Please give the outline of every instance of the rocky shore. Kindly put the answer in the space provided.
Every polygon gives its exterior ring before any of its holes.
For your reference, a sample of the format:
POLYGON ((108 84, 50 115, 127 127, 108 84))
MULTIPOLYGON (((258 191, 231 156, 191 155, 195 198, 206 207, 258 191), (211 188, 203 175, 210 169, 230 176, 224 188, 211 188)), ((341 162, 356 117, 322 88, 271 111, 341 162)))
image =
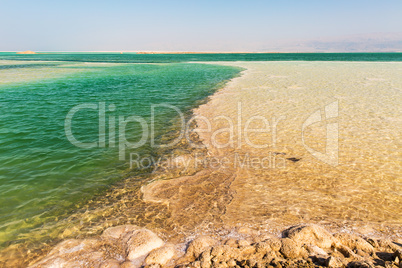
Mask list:
POLYGON ((402 267, 402 245, 400 240, 379 239, 361 236, 347 232, 340 232, 332 234, 318 225, 302 224, 285 229, 280 236, 262 233, 245 227, 239 228, 229 236, 209 236, 203 235, 189 239, 186 243, 174 244, 164 241, 152 231, 132 225, 117 226, 106 229, 99 238, 79 239, 69 239, 58 244, 44 259, 30 266, 32 268, 49 267, 102 267, 106 268, 157 267, 193 267, 197 268, 212 267, 357 267, 402 267))

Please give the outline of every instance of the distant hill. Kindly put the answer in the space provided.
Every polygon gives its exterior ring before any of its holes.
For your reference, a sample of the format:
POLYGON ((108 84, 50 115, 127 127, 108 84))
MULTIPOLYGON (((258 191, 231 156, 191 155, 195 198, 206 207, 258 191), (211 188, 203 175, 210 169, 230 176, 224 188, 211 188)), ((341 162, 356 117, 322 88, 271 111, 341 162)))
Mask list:
POLYGON ((402 52, 402 33, 373 33, 369 34, 351 35, 329 37, 324 37, 316 39, 304 40, 286 40, 274 41, 264 47, 262 50, 267 51, 290 52, 402 52))

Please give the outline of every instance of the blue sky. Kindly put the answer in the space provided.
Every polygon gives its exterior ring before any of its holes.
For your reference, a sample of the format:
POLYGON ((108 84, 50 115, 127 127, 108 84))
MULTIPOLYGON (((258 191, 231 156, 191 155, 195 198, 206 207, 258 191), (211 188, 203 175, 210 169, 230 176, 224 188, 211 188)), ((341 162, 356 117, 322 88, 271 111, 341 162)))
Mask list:
POLYGON ((72 0, 68 1, 26 0, 0 0, 0 51, 17 51, 24 50, 47 51, 147 51, 151 50, 164 51, 249 51, 284 50, 298 47, 307 51, 309 46, 317 46, 315 42, 320 41, 325 50, 326 43, 353 42, 361 45, 372 37, 383 46, 394 41, 393 46, 398 46, 394 39, 398 39, 402 32, 402 1, 345 0, 275 1, 236 1, 211 0, 195 1, 188 0, 158 1, 106 1, 72 0))

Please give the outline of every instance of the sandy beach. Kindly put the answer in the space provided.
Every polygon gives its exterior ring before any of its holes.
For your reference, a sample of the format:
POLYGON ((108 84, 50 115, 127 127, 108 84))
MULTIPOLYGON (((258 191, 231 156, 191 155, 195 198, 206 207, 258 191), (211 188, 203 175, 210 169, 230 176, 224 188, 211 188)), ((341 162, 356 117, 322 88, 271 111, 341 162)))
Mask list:
MULTIPOLYGON (((57 246, 37 267, 47 267, 56 261, 70 263, 81 260, 90 265, 110 264, 106 267, 136 267, 143 264, 191 267, 258 267, 264 265, 275 267, 316 267, 321 265, 332 267, 356 265, 350 267, 372 267, 389 265, 397 267, 399 260, 396 252, 401 249, 401 168, 400 161, 402 124, 400 111, 402 80, 400 76, 402 63, 324 62, 220 62, 219 64, 243 67, 244 71, 195 110, 193 119, 196 125, 192 132, 206 148, 183 150, 176 160, 184 164, 179 169, 154 171, 153 182, 141 187, 142 209, 163 220, 141 225, 149 230, 133 226, 116 227, 91 240, 73 240, 57 246), (212 251, 220 245, 226 245, 222 252, 228 254, 235 247, 238 255, 213 261, 212 251), (278 243, 267 247, 265 253, 258 255, 258 249, 263 241, 278 243), (115 249, 109 249, 107 257, 101 246, 108 240, 115 249), (93 259, 93 251, 102 257, 93 259), (212 257, 203 264, 207 254, 212 257), (286 229, 301 223, 298 228, 286 229), (113 236, 111 242, 104 237, 113 236), (208 238, 196 238, 206 234, 208 238)), ((125 204, 125 213, 132 209, 125 204)))
MULTIPOLYGON (((379 231, 388 231, 393 235, 400 235, 401 218, 399 189, 401 181, 400 152, 401 145, 398 141, 401 131, 399 107, 402 82, 399 76, 402 67, 400 63, 279 62, 261 63, 242 63, 235 64, 246 69, 240 77, 233 80, 224 88, 211 97, 208 103, 195 110, 195 114, 203 117, 197 120, 200 139, 207 145, 210 158, 207 167, 199 176, 214 178, 227 187, 224 208, 220 220, 227 226, 249 224, 255 226, 274 226, 278 224, 286 225, 299 222, 311 222, 323 224, 338 224, 352 229, 356 225, 379 231), (337 126, 336 162, 314 152, 325 152, 327 130, 325 123, 337 126), (324 109, 328 104, 337 104, 336 116, 310 125, 302 131, 303 123, 313 114, 324 109), (206 131, 210 123, 210 131, 206 131), (224 159, 228 164, 222 164, 224 159)), ((175 198, 192 199, 190 189, 187 197, 184 190, 176 194, 175 198)), ((157 199, 158 193, 156 187, 151 186, 153 199, 157 199)), ((160 182, 162 190, 172 182, 160 182)), ((190 183, 184 183, 184 187, 191 188, 190 183)), ((178 212, 186 208, 180 207, 178 212)))
POLYGON ((84 1, 22 1, 2 1, 2 23, 0 48, 0 268, 299 268, 354 268, 402 268, 402 30, 402 1, 292 1, 136 1, 88 3, 84 1))

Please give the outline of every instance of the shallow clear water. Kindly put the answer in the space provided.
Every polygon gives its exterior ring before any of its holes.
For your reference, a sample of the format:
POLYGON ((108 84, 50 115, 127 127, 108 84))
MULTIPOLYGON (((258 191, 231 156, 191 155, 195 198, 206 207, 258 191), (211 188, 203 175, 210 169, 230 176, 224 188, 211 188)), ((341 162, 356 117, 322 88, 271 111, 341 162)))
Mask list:
MULTIPOLYGON (((0 76, 5 77, 0 85, 0 223, 0 244, 15 240, 31 229, 69 214, 97 194, 108 188, 110 184, 127 176, 128 164, 128 150, 125 161, 119 161, 119 116, 140 116, 150 123, 151 104, 168 103, 175 106, 184 112, 188 110, 211 93, 223 82, 238 73, 238 68, 192 64, 105 64, 90 65, 86 64, 64 65, 60 63, 8 63, 0 65, 0 76), (70 143, 66 136, 64 127, 66 116, 73 107, 83 103, 95 105, 97 109, 82 109, 74 115, 71 128, 74 136, 79 142, 95 142, 99 140, 99 107, 105 104, 106 132, 104 148, 98 146, 88 149, 77 147, 70 143), (114 149, 109 143, 109 133, 110 117, 115 120, 116 137, 114 149), (110 111, 110 105, 114 105, 114 111, 110 111)), ((155 110, 155 137, 160 136, 178 114, 171 109, 160 108, 155 110)), ((134 142, 139 140, 143 131, 139 123, 128 123, 125 134, 128 140, 134 142)), ((129 150, 144 156, 153 154, 148 141, 140 148, 129 150)))
MULTIPOLYGON (((271 223, 275 220, 287 223, 299 221, 358 221, 400 226, 400 155, 401 53, 214 54, 166 55, 59 53, 32 55, 16 55, 12 53, 0 53, 0 247, 7 247, 0 259, 26 259, 36 248, 49 246, 57 239, 95 234, 112 225, 128 223, 179 233, 198 228, 200 224, 221 223, 231 226, 239 223, 260 224, 271 223), (222 115, 236 119, 237 101, 243 101, 244 116, 287 116, 278 127, 276 148, 261 150, 245 147, 240 150, 217 150, 210 148, 211 155, 229 156, 234 153, 250 153, 258 157, 273 153, 302 159, 296 163, 287 160, 285 169, 252 170, 204 173, 185 182, 179 192, 170 181, 160 194, 173 200, 168 209, 164 205, 144 202, 138 189, 145 183, 137 180, 149 177, 149 170, 129 170, 128 154, 133 152, 143 156, 156 156, 162 152, 150 147, 149 140, 140 148, 125 151, 126 161, 119 161, 119 116, 142 116, 149 126, 151 119, 151 104, 167 103, 175 106, 185 113, 202 103, 205 98, 223 86, 224 82, 238 74, 242 68, 248 68, 244 76, 213 97, 201 114, 212 117, 222 115), (309 115, 335 100, 339 100, 339 166, 331 167, 316 161, 306 150, 300 140, 301 125, 309 115), (105 147, 85 149, 72 145, 65 135, 65 119, 71 108, 84 103, 95 106, 79 111, 73 116, 72 131, 76 139, 82 142, 99 142, 99 109, 105 104, 105 147), (185 61, 228 61, 227 66, 191 63, 185 61), (115 125, 116 145, 111 147, 109 125, 115 125), (352 63, 310 61, 360 61, 352 63), (298 62, 256 62, 273 60, 298 62), (378 63, 378 61, 399 61, 398 63, 378 63), (234 61, 257 61, 248 63, 234 61), (369 64, 365 61, 377 61, 369 64)), ((158 109, 155 118, 156 142, 177 131, 177 113, 171 109, 158 109)), ((317 151, 323 151, 325 128, 319 125, 306 129, 305 142, 317 151)), ((127 123, 126 136, 130 142, 138 141, 143 132, 139 124, 127 123)), ((175 170, 170 174, 162 173, 161 178, 166 179, 183 175, 175 170)), ((179 154, 185 158, 188 153, 184 148, 179 154)), ((222 127, 219 122, 212 128, 222 127)), ((261 138, 272 140, 270 135, 261 138)))
MULTIPOLYGON (((225 144, 232 139, 232 143, 224 148, 211 147, 217 158, 227 157, 232 165, 228 168, 230 176, 231 201, 226 206, 221 220, 227 225, 248 224, 272 227, 275 223, 289 225, 301 222, 326 223, 336 223, 345 228, 349 226, 369 226, 379 231, 387 230, 399 238, 401 234, 402 212, 401 134, 402 130, 402 64, 395 62, 374 63, 370 62, 241 62, 224 64, 247 68, 242 77, 235 79, 196 112, 210 118, 225 116, 233 121, 234 128, 233 135, 226 131, 225 135, 213 136, 214 131, 200 134, 206 144, 225 144), (248 121, 253 128, 269 130, 260 132, 247 131, 248 121), (262 149, 258 145, 266 145, 262 149)), ((222 120, 217 122, 212 121, 212 130, 227 128, 229 124, 222 120)))

